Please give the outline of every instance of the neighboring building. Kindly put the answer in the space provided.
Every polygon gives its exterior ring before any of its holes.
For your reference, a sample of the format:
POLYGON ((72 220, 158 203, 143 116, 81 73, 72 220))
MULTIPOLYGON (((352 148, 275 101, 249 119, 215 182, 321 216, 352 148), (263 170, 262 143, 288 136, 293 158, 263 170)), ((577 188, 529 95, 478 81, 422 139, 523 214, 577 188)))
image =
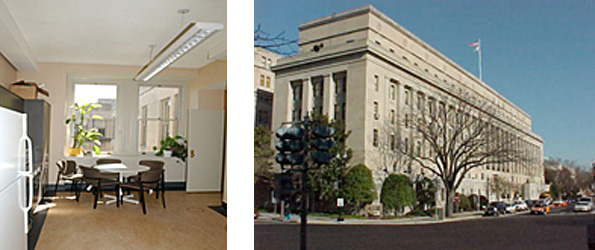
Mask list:
MULTIPOLYGON (((481 102, 495 108, 494 125, 504 137, 517 139, 517 147, 538 161, 533 163, 493 165, 471 171, 457 191, 466 195, 475 194, 497 198, 489 190, 489 180, 497 176, 503 177, 516 185, 519 195, 526 199, 534 199, 545 190, 543 171, 543 140, 531 130, 531 117, 487 85, 372 6, 367 6, 302 23, 299 27, 299 54, 281 59, 273 69, 276 75, 273 126, 279 126, 282 122, 302 119, 309 112, 328 114, 331 119, 343 120, 348 130, 352 131, 347 144, 354 151, 352 163, 363 163, 372 170, 378 194, 388 173, 405 173, 413 179, 425 174, 419 167, 402 165, 386 166, 379 159, 383 158, 379 143, 389 141, 396 136, 404 139, 413 148, 418 143, 408 139, 412 132, 410 128, 405 128, 402 122, 407 116, 431 107, 441 100, 465 99, 475 104, 481 102), (398 134, 384 134, 383 126, 393 121, 400 126, 398 134)), ((434 178, 431 173, 424 172, 427 177, 434 178)))
POLYGON ((262 125, 270 129, 271 129, 272 121, 273 98, 275 79, 275 75, 271 70, 271 66, 275 65, 281 56, 275 53, 259 47, 254 47, 254 78, 255 112, 255 126, 262 125))

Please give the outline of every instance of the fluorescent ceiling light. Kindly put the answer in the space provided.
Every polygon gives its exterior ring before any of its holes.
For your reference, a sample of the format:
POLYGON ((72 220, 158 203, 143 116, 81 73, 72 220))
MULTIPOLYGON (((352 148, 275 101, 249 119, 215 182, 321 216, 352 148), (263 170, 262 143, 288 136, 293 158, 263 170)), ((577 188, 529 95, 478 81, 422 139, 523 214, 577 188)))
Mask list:
POLYGON ((166 45, 159 51, 157 55, 150 60, 147 64, 143 66, 134 79, 136 81, 148 81, 161 71, 166 68, 193 48, 215 33, 223 28, 223 24, 217 23, 203 23, 191 22, 177 35, 166 45))

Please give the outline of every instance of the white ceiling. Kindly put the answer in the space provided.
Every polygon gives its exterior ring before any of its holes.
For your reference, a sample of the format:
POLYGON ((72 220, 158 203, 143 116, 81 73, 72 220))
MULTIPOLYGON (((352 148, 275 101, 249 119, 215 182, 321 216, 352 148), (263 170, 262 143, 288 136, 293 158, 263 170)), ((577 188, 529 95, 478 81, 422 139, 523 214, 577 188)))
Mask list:
MULTIPOLYGON (((156 45, 153 55, 170 40, 190 21, 223 23, 225 28, 195 48, 191 52, 174 63, 171 67, 198 68, 216 59, 226 59, 226 0, 111 0, 93 1, 59 0, 44 1, 36 0, 0 0, 0 4, 9 12, 26 45, 22 44, 22 39, 14 39, 19 47, 29 47, 32 60, 39 62, 60 62, 129 65, 143 65, 149 61, 150 45, 156 45), (176 12, 184 7, 191 11, 183 16, 176 12)), ((10 23, 6 16, 0 22, 10 23)), ((12 36, 19 36, 18 31, 16 35, 13 28, 12 36)), ((24 55, 28 49, 23 49, 24 55)), ((2 51, 5 55, 10 54, 2 51)))

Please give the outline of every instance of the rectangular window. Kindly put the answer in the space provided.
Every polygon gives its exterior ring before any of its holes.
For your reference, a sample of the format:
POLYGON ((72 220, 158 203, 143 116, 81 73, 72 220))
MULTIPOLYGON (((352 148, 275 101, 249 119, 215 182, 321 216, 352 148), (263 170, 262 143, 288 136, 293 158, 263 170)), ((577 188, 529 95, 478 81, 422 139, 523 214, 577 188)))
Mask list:
POLYGON ((374 85, 375 91, 377 91, 378 93, 379 89, 379 79, 378 75, 374 75, 374 85))
POLYGON ((378 102, 374 101, 373 103, 374 113, 373 115, 375 120, 379 119, 379 106, 378 102))
POLYGON ((405 114, 404 121, 404 126, 405 128, 409 128, 409 114, 405 114))
POLYGON ((335 90, 335 105, 334 109, 335 115, 335 120, 345 121, 346 109, 346 75, 347 74, 344 72, 334 74, 335 90))
POLYGON ((417 95, 417 109, 418 111, 422 111, 423 109, 424 98, 422 93, 420 91, 417 95))
POLYGON ((395 85, 391 83, 389 92, 389 96, 390 100, 396 100, 396 87, 395 85))
MULTIPOLYGON (((171 108, 171 101, 169 97, 161 100, 160 101, 160 120, 165 121, 169 119, 171 108)), ((170 125, 169 122, 162 122, 160 132, 161 136, 161 140, 165 140, 167 137, 171 137, 170 129, 170 125)))
POLYGON ((179 100, 180 88, 176 87, 146 86, 139 86, 139 122, 140 128, 138 150, 141 152, 152 152, 154 146, 159 147, 161 141, 168 137, 174 137, 178 135, 179 111, 179 100))
POLYGON ((302 90, 303 84, 301 80, 297 80, 299 81, 295 81, 291 82, 292 93, 293 99, 292 106, 293 104, 292 113, 292 121, 297 121, 301 120, 302 100, 302 90))
POLYGON ((390 139, 390 149, 394 151, 396 150, 396 139, 394 134, 391 134, 390 139))
POLYGON ((395 110, 393 109, 391 109, 389 118, 390 120, 391 125, 395 125, 396 121, 396 117, 395 110))
POLYGON ((264 67, 268 66, 266 64, 267 59, 266 61, 266 57, 262 56, 261 59, 262 66, 264 67))
MULTIPOLYGON (((74 99, 75 105, 81 106, 81 105, 90 103, 100 105, 100 107, 94 109, 85 115, 86 119, 82 127, 87 130, 95 129, 104 135, 98 140, 101 142, 100 149, 103 152, 111 153, 114 149, 115 135, 116 103, 117 105, 117 85, 84 84, 74 84, 74 99), (103 117, 103 120, 95 119, 90 119, 94 114, 103 117)), ((91 142, 85 142, 82 146, 83 151, 92 151, 92 146, 95 145, 91 142)), ((75 116, 80 117, 80 113, 76 113, 75 116)), ((72 144, 72 138, 67 142, 72 144)), ((74 134, 74 130, 71 134, 74 134)))
POLYGON ((263 87, 265 86, 265 79, 264 75, 261 74, 260 76, 260 80, 259 85, 263 87))
POLYGON ((433 115, 434 114, 435 106, 434 108, 435 103, 433 98, 428 98, 428 104, 427 102, 428 108, 428 112, 433 115))
POLYGON ((268 75, 266 78, 266 87, 269 88, 272 86, 270 84, 271 80, 271 79, 268 75))
POLYGON ((373 146, 376 147, 378 146, 378 131, 379 130, 375 129, 373 131, 373 146))
POLYGON ((404 91, 404 97, 405 105, 409 105, 410 103, 410 91, 407 87, 404 91))
POLYGON ((313 77, 312 80, 312 86, 314 102, 313 113, 318 115, 322 115, 323 113, 323 104, 324 88, 323 81, 324 81, 323 77, 319 76, 320 77, 313 77))

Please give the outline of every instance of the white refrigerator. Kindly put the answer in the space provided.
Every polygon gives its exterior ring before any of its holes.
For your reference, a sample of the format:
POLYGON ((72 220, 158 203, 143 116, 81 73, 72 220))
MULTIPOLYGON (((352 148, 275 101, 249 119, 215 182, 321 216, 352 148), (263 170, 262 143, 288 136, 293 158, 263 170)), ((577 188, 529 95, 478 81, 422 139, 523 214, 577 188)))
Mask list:
POLYGON ((30 149, 32 144, 30 140, 27 136, 27 115, 0 107, 0 241, 3 249, 27 249, 28 217, 28 212, 32 204, 33 177, 32 170, 32 153, 30 149))

